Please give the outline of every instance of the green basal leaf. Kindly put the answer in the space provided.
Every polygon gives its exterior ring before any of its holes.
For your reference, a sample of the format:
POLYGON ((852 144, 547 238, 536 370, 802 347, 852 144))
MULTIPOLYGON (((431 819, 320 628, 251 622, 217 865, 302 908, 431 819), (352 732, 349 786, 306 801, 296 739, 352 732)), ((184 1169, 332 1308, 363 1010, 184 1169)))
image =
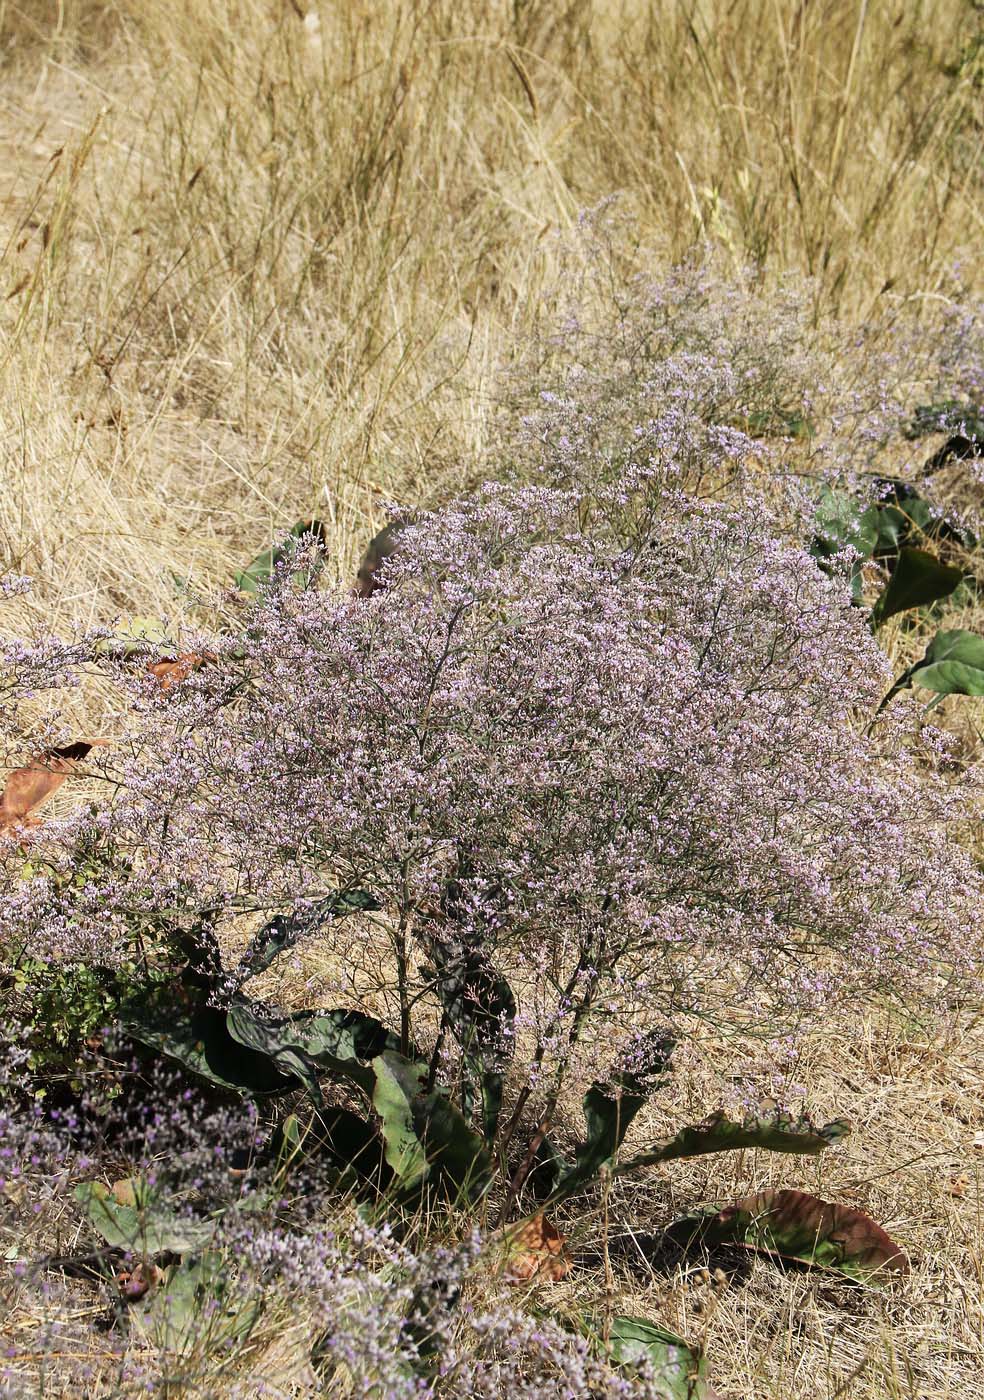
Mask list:
POLYGON ((805 439, 813 437, 816 431, 815 423, 798 409, 786 409, 774 408, 766 410, 752 410, 744 420, 744 430, 753 436, 761 438, 770 437, 805 439))
POLYGON ((824 486, 818 501, 814 520, 815 536, 811 551, 816 557, 826 558, 850 545, 864 558, 871 558, 879 539, 878 507, 873 505, 862 509, 854 495, 841 489, 824 486))
POLYGON ((820 1268, 836 1271, 862 1283, 882 1283, 909 1273, 909 1262, 903 1251, 877 1223, 856 1209, 822 1200, 806 1192, 791 1190, 766 1190, 744 1198, 719 1212, 712 1208, 674 1223, 669 1232, 686 1246, 696 1240, 705 1245, 735 1244, 820 1268))
POLYGON ((598 1177, 603 1169, 611 1166, 634 1118, 662 1081, 650 1079, 669 1068, 674 1039, 658 1031, 649 1037, 648 1057, 651 1066, 645 1083, 640 1076, 631 1072, 619 1072, 607 1083, 597 1082, 585 1093, 582 1104, 587 1132, 585 1140, 576 1148, 574 1166, 561 1176, 549 1199, 554 1202, 563 1199, 598 1177))
POLYGON ((952 629, 938 632, 932 640, 922 659, 902 673, 881 703, 881 709, 901 690, 916 684, 939 695, 960 694, 971 696, 984 696, 984 637, 964 629, 952 629))
POLYGON ((466 1070, 480 1084, 483 1128, 487 1142, 495 1139, 503 1093, 503 1069, 513 1054, 512 1032, 516 1011, 515 997, 507 980, 498 973, 480 947, 455 945, 434 940, 430 946, 435 968, 428 970, 444 1013, 444 1020, 461 1046, 466 1070))
POLYGON ((414 1127, 413 1101, 423 1095, 427 1072, 426 1066, 414 1063, 397 1054, 378 1056, 371 1065, 375 1077, 371 1100, 373 1109, 379 1117, 386 1161, 404 1188, 411 1189, 422 1184, 428 1173, 427 1155, 414 1127))
POLYGON ((926 605, 950 595, 962 581, 964 574, 960 568, 941 563, 933 554, 921 549, 902 548, 889 582, 872 611, 872 626, 878 627, 891 617, 907 609, 926 605))
POLYGON ((904 432, 906 438, 913 440, 941 433, 962 433, 968 437, 984 440, 984 407, 951 399, 927 405, 918 406, 904 432))
POLYGON ((652 1379, 653 1394, 660 1400, 714 1400, 706 1379, 704 1359, 699 1349, 689 1345, 684 1339, 648 1320, 630 1315, 616 1315, 610 1322, 608 1351, 611 1361, 621 1369, 633 1371, 647 1368, 652 1379))
POLYGON ((293 1164, 316 1157, 328 1166, 337 1189, 342 1191, 371 1184, 377 1191, 387 1188, 392 1179, 392 1173, 384 1159, 384 1143, 375 1123, 362 1114, 349 1109, 332 1106, 316 1112, 304 1123, 294 1114, 289 1115, 276 1130, 271 1141, 270 1152, 282 1173, 288 1175, 293 1164))
MULTIPOLYGON (((235 586, 244 592, 255 592, 270 582, 275 568, 287 555, 291 541, 310 535, 324 544, 327 537, 324 524, 317 520, 299 521, 290 528, 284 541, 259 555, 242 571, 235 575, 235 586)), ((308 581, 308 573, 300 571, 293 577, 297 586, 304 586, 308 581)))
POLYGON ((316 1104, 322 1102, 316 1067, 301 1045, 293 1038, 285 1038, 285 1028, 289 1037, 292 1023, 281 1020, 266 1020, 258 1012, 254 1004, 238 997, 226 1012, 226 1025, 229 1035, 240 1045, 266 1058, 274 1069, 284 1076, 292 1076, 301 1082, 316 1104))
POLYGON ((84 1207, 91 1223, 109 1246, 144 1255, 153 1255, 168 1251, 178 1254, 184 1254, 200 1248, 212 1238, 215 1229, 210 1223, 185 1218, 172 1211, 151 1192, 137 1193, 138 1204, 124 1204, 118 1201, 107 1186, 100 1182, 86 1182, 75 1187, 74 1196, 84 1207))
POLYGON ((147 616, 134 616, 121 624, 114 636, 96 641, 94 650, 97 655, 108 655, 125 658, 136 653, 152 652, 159 646, 176 646, 176 638, 160 619, 147 616))
POLYGON ((756 1148, 778 1152, 817 1155, 850 1132, 850 1123, 839 1119, 818 1128, 805 1118, 794 1119, 778 1110, 768 1110, 764 1115, 749 1115, 741 1124, 730 1120, 719 1111, 700 1124, 683 1128, 674 1138, 659 1147, 618 1164, 614 1171, 619 1175, 642 1167, 680 1158, 688 1158, 743 1148, 756 1148))
POLYGON ((328 1069, 334 1069, 337 1063, 358 1060, 369 1061, 388 1050, 399 1051, 399 1037, 387 1031, 377 1019, 353 1010, 336 1009, 329 1011, 300 1011, 283 1018, 284 1035, 290 1037, 290 1043, 300 1046, 314 1062, 328 1069))
POLYGON ((137 1304, 128 1310, 127 1317, 144 1339, 160 1351, 184 1356, 193 1351, 197 1358, 242 1343, 260 1317, 263 1306, 254 1293, 249 1298, 236 1290, 229 1278, 230 1263, 227 1256, 217 1251, 208 1251, 168 1268, 160 1282, 137 1304))
POLYGON ((275 1094, 296 1086, 297 1080, 294 1074, 281 1072, 268 1053, 248 1048, 229 1033, 224 1010, 211 1007, 200 1007, 191 1011, 177 1011, 173 1007, 143 1015, 131 1013, 123 1024, 123 1029, 136 1041, 167 1056, 197 1076, 222 1088, 247 1096, 275 1094))
POLYGON ((356 593, 363 598, 370 598, 382 585, 378 572, 384 563, 399 547, 399 534, 405 526, 405 521, 395 520, 383 527, 371 540, 360 562, 356 582, 356 593))
POLYGON ((482 1137, 472 1130, 460 1112, 441 1092, 427 1089, 428 1067, 389 1050, 371 1062, 375 1080, 371 1105, 379 1117, 385 1148, 385 1157, 406 1194, 418 1190, 426 1180, 454 1199, 476 1200, 486 1191, 492 1177, 492 1162, 482 1137))

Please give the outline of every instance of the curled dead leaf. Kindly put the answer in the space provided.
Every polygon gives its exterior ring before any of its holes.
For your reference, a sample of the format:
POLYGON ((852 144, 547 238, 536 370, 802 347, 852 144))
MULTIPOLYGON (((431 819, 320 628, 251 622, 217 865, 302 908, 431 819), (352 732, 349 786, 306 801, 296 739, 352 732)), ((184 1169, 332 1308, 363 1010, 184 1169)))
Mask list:
POLYGON ((38 822, 30 815, 51 796, 68 776, 78 771, 79 765, 94 746, 106 747, 106 740, 77 741, 63 748, 55 748, 34 758, 29 765, 10 773, 0 801, 0 833, 11 832, 18 828, 34 826, 38 822))
POLYGON ((151 1262, 145 1261, 136 1264, 131 1270, 124 1270, 116 1275, 116 1281, 126 1302, 135 1302, 144 1297, 149 1290, 157 1286, 164 1277, 163 1271, 151 1262))
POLYGON ((524 1282, 536 1277, 541 1280, 558 1281, 567 1276, 572 1266, 572 1260, 563 1236, 541 1212, 505 1231, 503 1236, 506 1251, 500 1272, 505 1281, 513 1283, 524 1282))

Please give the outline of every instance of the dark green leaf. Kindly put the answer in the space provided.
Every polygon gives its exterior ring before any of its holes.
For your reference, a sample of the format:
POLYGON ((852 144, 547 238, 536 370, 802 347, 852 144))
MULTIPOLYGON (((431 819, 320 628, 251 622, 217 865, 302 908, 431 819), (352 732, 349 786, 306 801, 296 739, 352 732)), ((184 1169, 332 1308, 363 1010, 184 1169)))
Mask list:
POLYGON ((248 1048, 233 1038, 228 1029, 225 1011, 211 1007, 201 1007, 192 1011, 177 1011, 173 1008, 147 1015, 131 1014, 122 1026, 128 1035, 142 1044, 159 1051, 199 1077, 240 1094, 251 1096, 278 1093, 295 1086, 298 1081, 294 1075, 281 1072, 267 1053, 248 1048))
POLYGON ((814 423, 799 410, 772 408, 767 410, 754 410, 748 414, 744 421, 745 429, 749 434, 760 438, 773 437, 802 439, 814 437, 816 429, 814 423))
POLYGON ((861 1282, 880 1282, 909 1273, 908 1258, 881 1227, 862 1212, 846 1206, 824 1201, 808 1193, 794 1190, 766 1190, 742 1199, 721 1211, 700 1214, 675 1223, 670 1229, 674 1237, 686 1243, 696 1239, 707 1246, 734 1243, 817 1267, 834 1270, 861 1282))
POLYGON ((515 998, 508 981, 495 970, 481 947, 434 939, 432 946, 434 988, 443 1007, 445 1021, 461 1046, 466 1070, 478 1080, 482 1096, 484 1133, 489 1142, 495 1137, 501 1105, 503 1084, 502 1073, 514 1050, 512 1033, 516 1010, 515 998))
POLYGON ((950 399, 917 407, 913 417, 905 431, 905 437, 914 440, 940 433, 960 433, 972 438, 984 440, 984 407, 950 399))
POLYGON ((274 917, 254 935, 236 971, 237 979, 241 982, 267 969, 280 954, 293 946, 299 938, 314 931, 330 918, 341 918, 355 913, 378 910, 381 906, 372 894, 360 889, 335 892, 298 912, 274 917))
MULTIPOLYGON (((271 580, 275 567, 285 559, 293 543, 307 535, 312 536, 324 546, 327 537, 324 524, 317 520, 299 521, 290 529, 282 542, 259 555, 241 572, 235 575, 235 586, 245 592, 255 592, 271 580)), ((304 586, 308 580, 306 572, 299 572, 293 577, 298 586, 304 586)))
POLYGON ((976 540, 971 532, 953 523, 911 483, 896 477, 876 477, 873 486, 879 497, 877 512, 878 537, 874 552, 875 558, 888 558, 896 554, 902 546, 911 544, 917 546, 926 541, 941 544, 956 544, 966 549, 974 548, 976 540))
POLYGON ((333 1167, 338 1188, 371 1182, 377 1190, 384 1189, 393 1176, 384 1160, 382 1139, 374 1123, 361 1114, 349 1109, 333 1106, 314 1113, 308 1122, 302 1124, 295 1114, 289 1115, 278 1128, 271 1141, 270 1153, 288 1175, 292 1168, 315 1157, 333 1167))
POLYGON ((297 1044, 317 1063, 324 1063, 330 1067, 333 1061, 370 1060, 387 1050, 399 1050, 399 1037, 387 1031, 377 1019, 353 1010, 336 1009, 330 1011, 308 1010, 292 1013, 283 1019, 284 1033, 291 1036, 290 1043, 297 1044))
POLYGON ((375 1080, 371 1103, 380 1119, 386 1159, 407 1193, 417 1190, 427 1180, 455 1198, 477 1199, 487 1188, 492 1176, 492 1163, 482 1138, 471 1129, 459 1111, 439 1092, 427 1090, 427 1065, 411 1061, 389 1050, 371 1062, 375 1080))
POLYGON ((661 1081, 651 1078, 669 1068, 674 1040, 661 1031, 648 1036, 647 1057, 651 1066, 645 1078, 634 1072, 624 1071, 615 1074, 608 1083, 596 1082, 585 1094, 582 1103, 587 1132, 585 1140, 576 1148, 574 1166, 560 1177, 550 1199, 555 1201, 565 1198, 598 1176, 603 1168, 611 1166, 633 1120, 661 1081))
POLYGON ((984 637, 963 629, 939 631, 934 637, 921 660, 903 672, 882 702, 882 708, 901 690, 915 684, 943 695, 950 694, 984 696, 984 637))
POLYGON ((961 568, 943 564, 932 554, 921 549, 903 548, 888 584, 872 610, 872 623, 876 628, 892 616, 907 609, 922 606, 948 596, 957 588, 964 576, 961 568))
POLYGON ((851 1132, 847 1120, 836 1120, 818 1128, 805 1118, 794 1119, 778 1110, 770 1110, 762 1115, 750 1115, 741 1123, 731 1121, 721 1112, 714 1113, 704 1123, 686 1127, 666 1144, 617 1165, 616 1172, 620 1174, 642 1167, 678 1158, 687 1158, 742 1148, 759 1148, 770 1151, 816 1155, 851 1132))
POLYGON ((814 521, 815 535, 811 551, 817 558, 826 558, 850 546, 863 558, 871 558, 877 544, 879 533, 878 506, 870 506, 862 510, 853 494, 836 488, 824 487, 817 505, 814 521))
POLYGON ((373 1075, 372 1106, 379 1118, 387 1163, 405 1188, 411 1189, 423 1183, 428 1171, 427 1157, 414 1126, 413 1102, 425 1092, 427 1067, 394 1053, 377 1057, 372 1064, 373 1075))
POLYGON ((256 1005, 238 997, 226 1012, 226 1023, 229 1034, 239 1044, 267 1058, 273 1067, 284 1076, 293 1076, 303 1084, 315 1103, 322 1102, 316 1066, 292 1033, 294 1024, 281 1018, 267 1020, 260 1014, 256 1005))
POLYGON ((873 505, 861 511, 856 498, 844 491, 825 486, 818 503, 815 518, 815 533, 809 552, 826 573, 832 571, 828 560, 850 546, 859 556, 851 563, 849 577, 852 595, 856 605, 861 602, 862 566, 864 561, 871 558, 879 541, 879 509, 873 505))
POLYGON ((181 1355, 194 1351, 198 1357, 242 1342, 256 1324, 263 1309, 254 1289, 249 1297, 240 1289, 238 1298, 229 1282, 229 1260, 220 1251, 207 1251, 196 1258, 185 1260, 166 1269, 162 1281, 126 1314, 136 1329, 158 1350, 181 1355))
POLYGON ((356 593, 363 598, 370 598, 383 584, 378 572, 384 563, 398 548, 400 531, 404 528, 405 522, 397 519, 387 525, 372 538, 359 565, 356 584, 356 593))

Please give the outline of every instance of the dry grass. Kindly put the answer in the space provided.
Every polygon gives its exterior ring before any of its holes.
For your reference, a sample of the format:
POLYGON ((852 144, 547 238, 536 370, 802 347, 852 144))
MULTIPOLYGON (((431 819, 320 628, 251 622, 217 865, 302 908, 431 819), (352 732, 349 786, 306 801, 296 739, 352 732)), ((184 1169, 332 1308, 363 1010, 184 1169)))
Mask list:
MULTIPOLYGON (((816 316, 862 317, 888 300, 936 294, 953 260, 981 245, 982 17, 967 0, 781 2, 776 0, 381 0, 372 4, 286 0, 0 0, 0 564, 35 575, 37 590, 15 613, 15 625, 173 611, 173 573, 206 584, 227 580, 284 525, 313 514, 329 523, 335 567, 346 578, 386 499, 431 500, 476 477, 495 445, 492 405, 500 366, 521 348, 558 283, 560 240, 584 207, 620 190, 642 246, 674 258, 708 237, 731 258, 816 276, 816 316)), ((667 1208, 776 1182, 811 1185, 872 1210, 914 1254, 918 1267, 902 1295, 872 1295, 756 1261, 748 1281, 716 1291, 678 1266, 618 1266, 619 1303, 706 1340, 718 1387, 726 1400, 971 1400, 984 1367, 984 1237, 979 1200, 984 1122, 979 1033, 934 1038, 871 1023, 814 1046, 805 1072, 821 1108, 850 1113, 859 1126, 851 1144, 817 1169, 744 1159, 668 1175, 644 1201, 616 1198, 612 1218, 664 1219, 667 1208)), ((559 1307, 588 1312, 604 1297, 604 1275, 588 1261, 549 1297, 559 1307)))
POLYGON ((280 526, 312 513, 328 521, 343 574, 387 497, 420 500, 468 478, 491 444, 489 404, 498 364, 522 343, 557 275, 556 241, 582 208, 621 190, 643 245, 677 257, 697 239, 714 238, 735 258, 815 273, 819 311, 866 312, 880 297, 933 292, 952 258, 980 240, 980 19, 965 0, 891 6, 833 0, 821 7, 738 3, 483 3, 437 0, 319 6, 307 0, 58 0, 0 7, 0 478, 0 550, 6 562, 38 576, 46 618, 173 608, 171 573, 223 581, 280 526))

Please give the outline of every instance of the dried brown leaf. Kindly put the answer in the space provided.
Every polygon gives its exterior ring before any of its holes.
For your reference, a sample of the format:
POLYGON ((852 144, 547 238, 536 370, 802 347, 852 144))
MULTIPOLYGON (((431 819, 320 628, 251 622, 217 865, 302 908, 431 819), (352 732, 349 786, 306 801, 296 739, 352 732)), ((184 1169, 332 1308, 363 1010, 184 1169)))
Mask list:
POLYGON ((38 756, 27 766, 10 773, 0 801, 0 833, 12 831, 20 827, 29 827, 38 824, 31 814, 51 796, 68 776, 77 771, 80 763, 94 746, 105 746, 106 740, 78 741, 62 748, 56 748, 38 756))
POLYGON ((182 681, 196 669, 207 661, 214 658, 207 654, 183 653, 173 658, 167 658, 147 665, 147 671, 158 680, 163 691, 167 691, 174 685, 182 681))
POLYGON ((542 1280, 559 1281, 568 1275, 572 1265, 571 1255, 566 1246, 566 1239, 541 1212, 505 1232, 506 1256, 501 1272, 504 1279, 510 1283, 524 1282, 536 1277, 542 1280))

